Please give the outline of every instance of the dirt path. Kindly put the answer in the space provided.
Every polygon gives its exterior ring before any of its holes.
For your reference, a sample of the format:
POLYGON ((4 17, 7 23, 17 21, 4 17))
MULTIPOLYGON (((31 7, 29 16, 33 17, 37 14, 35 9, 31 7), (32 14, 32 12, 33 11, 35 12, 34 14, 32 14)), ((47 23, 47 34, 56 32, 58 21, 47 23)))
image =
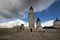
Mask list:
POLYGON ((14 33, 2 35, 0 35, 0 40, 60 40, 60 33, 42 33, 44 34, 38 33, 33 33, 29 32, 31 33, 14 33))

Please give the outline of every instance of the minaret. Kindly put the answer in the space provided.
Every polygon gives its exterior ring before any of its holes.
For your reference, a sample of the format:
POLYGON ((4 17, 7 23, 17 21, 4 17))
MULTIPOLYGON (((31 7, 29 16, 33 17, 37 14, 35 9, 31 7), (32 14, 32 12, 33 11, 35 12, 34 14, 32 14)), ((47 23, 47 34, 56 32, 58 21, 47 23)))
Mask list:
POLYGON ((40 29, 41 27, 41 25, 39 17, 38 18, 36 22, 36 29, 40 29))
POLYGON ((32 6, 29 8, 29 26, 31 33, 34 27, 34 14, 32 6))

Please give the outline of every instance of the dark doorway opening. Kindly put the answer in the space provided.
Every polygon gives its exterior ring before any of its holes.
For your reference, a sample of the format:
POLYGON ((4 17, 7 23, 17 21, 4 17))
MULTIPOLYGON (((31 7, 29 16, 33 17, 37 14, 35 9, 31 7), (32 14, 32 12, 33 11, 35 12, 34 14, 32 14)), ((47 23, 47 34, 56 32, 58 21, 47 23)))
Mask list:
POLYGON ((20 32, 22 32, 22 27, 20 27, 20 32))
POLYGON ((30 32, 32 32, 32 29, 30 29, 30 32))

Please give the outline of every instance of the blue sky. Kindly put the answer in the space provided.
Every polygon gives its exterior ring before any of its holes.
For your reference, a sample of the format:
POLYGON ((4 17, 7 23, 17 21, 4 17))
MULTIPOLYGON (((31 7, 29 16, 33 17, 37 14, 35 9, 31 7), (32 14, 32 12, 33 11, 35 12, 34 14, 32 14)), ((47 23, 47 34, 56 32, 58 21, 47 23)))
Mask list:
MULTIPOLYGON (((60 0, 58 0, 58 1, 53 3, 48 9, 41 11, 37 11, 33 13, 35 14, 34 17, 36 23, 37 18, 39 17, 42 23, 43 22, 51 20, 56 20, 54 19, 59 18, 60 20, 60 0)), ((22 19, 27 22, 28 22, 28 18, 24 18, 26 19, 22 19)), ((28 12, 27 11, 27 13, 28 13, 28 12)))
POLYGON ((3 26, 3 27, 7 27, 13 25, 14 26, 13 24, 19 25, 18 24, 26 24, 27 25, 28 24, 28 13, 29 13, 29 7, 32 6, 34 10, 34 20, 36 25, 36 21, 39 16, 40 19, 41 20, 42 25, 45 25, 46 26, 48 24, 49 25, 51 24, 52 25, 53 22, 56 18, 60 19, 60 0, 13 0, 11 1, 11 0, 0 0, 0 25, 2 27, 3 26), (49 24, 48 23, 49 23, 49 24), (45 24, 46 24, 46 25, 45 24))

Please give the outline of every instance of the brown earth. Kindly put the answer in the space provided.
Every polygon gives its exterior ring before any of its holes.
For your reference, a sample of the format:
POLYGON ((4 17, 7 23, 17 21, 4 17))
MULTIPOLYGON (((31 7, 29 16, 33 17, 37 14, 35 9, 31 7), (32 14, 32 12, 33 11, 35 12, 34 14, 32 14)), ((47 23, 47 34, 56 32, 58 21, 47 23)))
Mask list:
POLYGON ((60 33, 42 33, 30 32, 18 32, 14 33, 6 33, 0 34, 0 40, 60 40, 60 33))

